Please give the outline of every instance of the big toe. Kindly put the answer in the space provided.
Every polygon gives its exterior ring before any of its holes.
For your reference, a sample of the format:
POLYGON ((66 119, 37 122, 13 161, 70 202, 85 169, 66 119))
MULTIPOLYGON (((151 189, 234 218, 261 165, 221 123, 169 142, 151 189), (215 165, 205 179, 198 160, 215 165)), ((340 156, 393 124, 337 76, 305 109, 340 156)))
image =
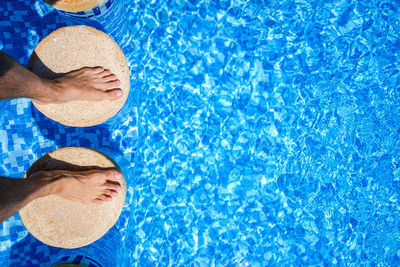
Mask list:
POLYGON ((108 170, 106 174, 108 180, 114 181, 118 181, 117 182, 121 180, 122 178, 122 173, 116 170, 108 170))
POLYGON ((121 89, 111 89, 113 90, 109 90, 105 93, 107 93, 108 99, 112 101, 120 99, 122 97, 123 93, 121 89))

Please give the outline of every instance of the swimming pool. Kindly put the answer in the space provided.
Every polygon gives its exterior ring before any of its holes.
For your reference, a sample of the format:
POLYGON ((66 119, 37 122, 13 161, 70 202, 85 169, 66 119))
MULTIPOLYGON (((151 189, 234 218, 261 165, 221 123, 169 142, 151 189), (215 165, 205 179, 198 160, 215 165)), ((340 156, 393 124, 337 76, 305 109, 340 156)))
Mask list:
MULTIPOLYGON (((86 128, 65 127, 50 121, 35 111, 27 99, 0 102, 0 149, 1 175, 20 177, 33 162, 45 153, 64 146, 88 146, 111 154, 123 168, 129 185, 126 205, 116 226, 103 238, 82 250, 97 253, 103 247, 105 261, 111 259, 116 266, 206 266, 365 265, 394 266, 400 264, 400 142, 399 1, 177 1, 129 1, 128 10, 133 49, 128 51, 134 92, 121 112, 113 119, 98 126, 86 128)), ((59 16, 38 1, 1 1, 0 6, 0 48, 26 65, 29 54, 42 37, 64 24, 59 16)), ((41 244, 28 233, 16 214, 0 226, 0 260, 3 266, 46 266, 64 251, 41 244)))

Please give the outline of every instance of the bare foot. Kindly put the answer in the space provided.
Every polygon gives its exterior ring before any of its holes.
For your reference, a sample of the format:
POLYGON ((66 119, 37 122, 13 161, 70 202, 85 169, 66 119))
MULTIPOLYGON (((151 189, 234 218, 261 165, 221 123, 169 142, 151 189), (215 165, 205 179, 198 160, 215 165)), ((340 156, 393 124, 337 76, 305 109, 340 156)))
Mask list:
POLYGON ((47 186, 46 190, 42 190, 42 196, 53 194, 60 196, 66 199, 86 204, 94 203, 99 204, 105 201, 109 201, 116 196, 121 189, 121 186, 119 182, 122 178, 122 173, 112 169, 110 170, 95 170, 76 172, 62 170, 42 171, 36 172, 29 176, 28 180, 40 182, 47 186))
POLYGON ((70 72, 59 78, 51 80, 43 80, 47 89, 45 95, 39 96, 35 99, 37 102, 45 104, 52 103, 63 103, 78 100, 98 101, 107 100, 116 100, 122 97, 123 92, 119 87, 121 83, 111 71, 100 67, 83 67, 85 68, 70 72))

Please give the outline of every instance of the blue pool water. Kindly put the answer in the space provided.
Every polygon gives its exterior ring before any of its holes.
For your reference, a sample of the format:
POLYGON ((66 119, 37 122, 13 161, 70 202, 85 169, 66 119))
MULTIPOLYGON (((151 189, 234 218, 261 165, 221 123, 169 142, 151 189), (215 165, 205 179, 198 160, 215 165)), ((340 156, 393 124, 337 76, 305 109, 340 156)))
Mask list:
MULTIPOLYGON (((45 153, 64 146, 87 146, 109 153, 123 168, 129 186, 126 205, 116 226, 104 237, 90 246, 81 249, 81 253, 97 255, 104 264, 108 260, 117 266, 281 266, 319 265, 360 266, 400 266, 400 59, 400 1, 291 1, 195 1, 130 1, 126 2, 132 42, 123 49, 130 63, 133 91, 121 113, 104 124, 88 128, 69 128, 50 121, 33 109, 29 100, 23 99, 1 102, 0 124, 0 174, 19 178, 34 161, 45 153)), ((38 1, 1 1, 0 6, 0 47, 25 65, 31 51, 40 40, 53 30, 64 25, 61 17, 38 1)), ((4 266, 46 266, 67 251, 46 246, 31 236, 26 230, 17 214, 0 226, 0 259, 4 266)))

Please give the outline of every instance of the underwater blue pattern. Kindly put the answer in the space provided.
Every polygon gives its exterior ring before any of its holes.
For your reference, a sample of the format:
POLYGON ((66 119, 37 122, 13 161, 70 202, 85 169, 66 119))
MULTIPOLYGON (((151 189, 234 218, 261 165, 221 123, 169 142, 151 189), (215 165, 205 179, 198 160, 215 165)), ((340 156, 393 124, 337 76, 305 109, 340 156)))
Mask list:
MULTIPOLYGON (((116 226, 103 238, 89 246, 94 252, 103 247, 109 254, 101 255, 104 259, 91 258, 107 266, 400 266, 400 74, 400 17, 400 0, 351 1, 257 0, 251 1, 231 0, 125 1, 131 41, 124 51, 130 64, 133 93, 119 115, 104 124, 88 128, 65 127, 50 121, 33 109, 29 100, 23 99, 1 102, 0 125, 0 173, 19 178, 35 160, 47 152, 63 146, 87 146, 109 153, 122 167, 129 183, 127 202, 116 226)), ((39 1, 0 1, 0 47, 24 65, 37 42, 53 30, 64 25, 62 17, 39 1)), ((6 266, 45 266, 67 252, 41 244, 28 233, 16 214, 0 226, 0 260, 6 266)))

